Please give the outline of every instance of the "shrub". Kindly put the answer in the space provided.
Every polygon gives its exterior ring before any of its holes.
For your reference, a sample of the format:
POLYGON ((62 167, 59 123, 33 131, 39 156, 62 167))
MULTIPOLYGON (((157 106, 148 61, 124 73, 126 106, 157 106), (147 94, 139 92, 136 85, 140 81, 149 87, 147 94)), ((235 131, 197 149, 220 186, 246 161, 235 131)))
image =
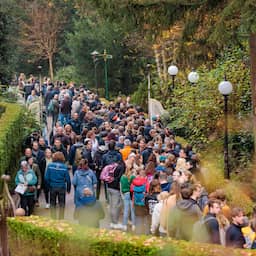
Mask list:
POLYGON ((246 255, 246 251, 231 249, 218 246, 180 241, 174 240, 170 238, 160 238, 148 236, 133 236, 120 231, 110 231, 99 229, 88 229, 62 221, 55 221, 36 216, 30 216, 32 217, 8 218, 10 249, 12 254, 16 256, 41 255, 48 255, 55 256, 62 255, 69 256, 73 255, 80 256, 89 256, 94 255, 109 256, 113 255, 118 256, 130 256, 134 255, 139 256, 151 255, 170 256, 210 256, 217 255, 221 256, 232 255, 246 255))
MULTIPOLYGON (((250 192, 248 189, 244 189, 244 184, 240 182, 234 180, 228 181, 224 179, 224 174, 223 151, 223 146, 222 141, 218 140, 213 142, 212 142, 207 146, 206 150, 202 151, 200 160, 201 164, 201 171, 204 177, 203 181, 204 185, 209 193, 217 189, 222 188, 226 192, 227 198, 228 203, 231 207, 236 206, 242 207, 247 214, 251 213, 253 205, 253 201, 249 196, 250 192)), ((234 173, 231 173, 233 178, 234 173)))
MULTIPOLYGON (((20 155, 22 152, 22 146, 25 136, 29 134, 30 130, 29 129, 34 126, 34 120, 26 111, 23 107, 17 104, 13 104, 0 102, 1 109, 6 110, 2 114, 0 120, 0 174, 7 173, 11 175, 15 173, 17 169, 18 160, 20 155)), ((0 182, 0 192, 2 187, 0 182)))

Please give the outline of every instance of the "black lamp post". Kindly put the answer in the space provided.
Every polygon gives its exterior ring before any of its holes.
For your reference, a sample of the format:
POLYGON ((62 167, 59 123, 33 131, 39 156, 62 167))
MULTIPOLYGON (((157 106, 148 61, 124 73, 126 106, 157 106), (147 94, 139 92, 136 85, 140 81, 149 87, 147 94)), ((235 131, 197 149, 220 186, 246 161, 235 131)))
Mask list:
POLYGON ((99 94, 98 86, 97 75, 97 68, 98 60, 97 56, 99 55, 99 51, 98 53, 95 49, 91 54, 92 58, 93 58, 94 66, 94 72, 95 80, 96 92, 98 96, 99 94))
MULTIPOLYGON (((199 79, 199 74, 195 71, 193 70, 189 73, 188 78, 189 81, 193 87, 195 86, 199 79)), ((195 96, 195 88, 193 88, 193 102, 195 106, 195 99, 196 101, 195 96)))
POLYGON ((172 86, 171 90, 173 90, 175 87, 175 78, 178 73, 178 67, 174 65, 172 65, 168 67, 168 72, 169 74, 172 78, 172 86))
MULTIPOLYGON (((101 57, 104 61, 104 68, 105 84, 105 97, 108 101, 109 99, 109 89, 108 78, 107 63, 108 59, 112 59, 113 57, 112 55, 108 54, 107 55, 107 50, 105 49, 102 55, 96 51, 94 51, 90 54, 92 55, 94 59, 95 71, 95 81, 97 82, 96 65, 98 64, 96 64, 99 59, 96 57, 101 57)), ((96 88, 98 88, 97 84, 96 85, 96 88)))
POLYGON ((224 96, 224 115, 225 119, 224 126, 224 167, 225 177, 226 179, 230 179, 230 170, 229 163, 228 144, 228 95, 232 92, 233 88, 231 83, 228 81, 221 81, 223 82, 219 83, 218 88, 219 92, 224 96))

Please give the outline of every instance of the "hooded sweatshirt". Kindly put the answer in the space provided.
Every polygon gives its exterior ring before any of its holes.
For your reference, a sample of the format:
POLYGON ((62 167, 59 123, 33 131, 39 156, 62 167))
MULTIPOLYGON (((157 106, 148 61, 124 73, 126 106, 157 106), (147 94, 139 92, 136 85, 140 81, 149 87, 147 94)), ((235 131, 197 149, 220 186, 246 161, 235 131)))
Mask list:
POLYGON ((196 201, 190 198, 191 199, 182 199, 178 201, 177 201, 176 205, 170 212, 169 220, 170 220, 168 224, 170 232, 176 239, 190 240, 192 239, 192 235, 193 227, 194 223, 200 219, 202 215, 201 211, 196 201))

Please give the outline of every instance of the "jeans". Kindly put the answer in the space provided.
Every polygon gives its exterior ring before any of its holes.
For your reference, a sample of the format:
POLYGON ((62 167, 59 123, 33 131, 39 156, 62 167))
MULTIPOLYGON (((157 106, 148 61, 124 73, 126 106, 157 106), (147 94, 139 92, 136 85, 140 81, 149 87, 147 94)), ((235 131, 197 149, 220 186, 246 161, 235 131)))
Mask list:
POLYGON ((44 192, 46 204, 49 204, 49 188, 45 187, 44 190, 44 192))
POLYGON ((36 196, 32 195, 22 195, 21 194, 20 199, 21 209, 22 207, 25 211, 25 215, 27 216, 29 216, 33 213, 34 205, 34 197, 36 196))
POLYGON ((129 216, 129 212, 131 216, 132 225, 135 225, 135 211, 133 205, 133 203, 130 197, 130 192, 127 192, 123 194, 123 203, 124 207, 123 212, 123 225, 127 225, 129 216))
POLYGON ((67 189, 63 188, 53 187, 55 188, 50 188, 50 202, 51 216, 53 219, 57 219, 57 210, 56 208, 57 200, 58 198, 59 208, 59 214, 58 219, 64 219, 65 202, 66 190, 67 189))
POLYGON ((112 223, 117 224, 119 220, 121 204, 121 196, 120 191, 115 189, 109 188, 108 189, 109 200, 110 206, 110 218, 112 223))

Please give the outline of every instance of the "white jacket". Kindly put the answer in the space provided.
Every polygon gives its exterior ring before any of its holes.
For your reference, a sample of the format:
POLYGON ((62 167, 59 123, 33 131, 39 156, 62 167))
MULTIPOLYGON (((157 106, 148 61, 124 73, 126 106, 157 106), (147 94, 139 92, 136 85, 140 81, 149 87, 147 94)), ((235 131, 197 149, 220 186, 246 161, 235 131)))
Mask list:
POLYGON ((167 232, 164 228, 160 226, 160 216, 163 205, 163 201, 161 201, 155 205, 152 216, 151 227, 151 233, 156 235, 158 228, 160 233, 167 233, 167 232))

